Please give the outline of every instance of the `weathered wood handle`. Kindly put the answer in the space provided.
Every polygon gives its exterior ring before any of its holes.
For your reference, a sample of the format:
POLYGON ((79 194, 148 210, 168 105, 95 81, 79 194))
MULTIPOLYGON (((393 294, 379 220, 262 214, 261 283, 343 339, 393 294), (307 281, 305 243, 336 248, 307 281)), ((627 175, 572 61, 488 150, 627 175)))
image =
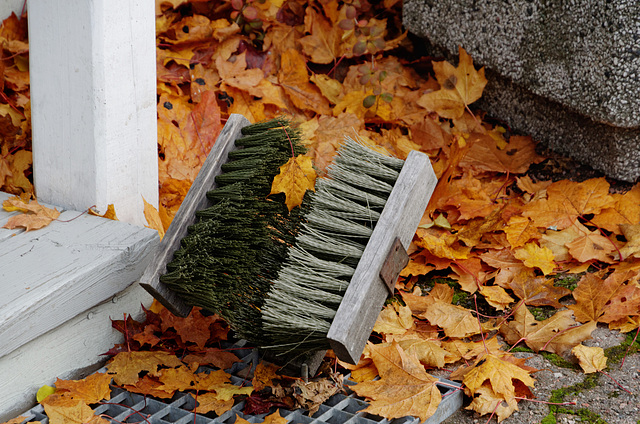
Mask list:
POLYGON ((436 185, 437 179, 427 155, 416 151, 411 151, 403 167, 350 282, 346 292, 333 320, 327 337, 338 359, 354 364, 358 362, 389 291, 387 287, 380 276, 380 271, 394 241, 398 237, 406 249, 409 245, 436 185))

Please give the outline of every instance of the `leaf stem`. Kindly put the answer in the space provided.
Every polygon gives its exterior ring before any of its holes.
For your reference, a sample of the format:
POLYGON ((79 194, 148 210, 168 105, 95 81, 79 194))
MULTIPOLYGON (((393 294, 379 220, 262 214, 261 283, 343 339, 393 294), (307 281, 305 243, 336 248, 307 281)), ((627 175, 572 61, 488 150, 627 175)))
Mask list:
POLYGON ((633 393, 628 390, 621 385, 621 384, 610 375, 604 371, 600 370, 599 372, 608 377, 618 386, 623 390, 628 393, 632 395, 633 393))
POLYGON ((636 341, 640 332, 640 327, 637 328, 636 335, 635 335, 633 340, 626 351, 624 356, 621 362, 620 369, 621 369, 631 348, 636 341))

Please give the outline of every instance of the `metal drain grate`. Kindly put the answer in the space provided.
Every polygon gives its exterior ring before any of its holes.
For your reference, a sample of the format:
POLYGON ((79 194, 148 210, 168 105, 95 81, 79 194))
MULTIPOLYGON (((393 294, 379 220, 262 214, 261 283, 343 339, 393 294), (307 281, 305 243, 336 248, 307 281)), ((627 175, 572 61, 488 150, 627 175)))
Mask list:
MULTIPOLYGON (((237 415, 252 423, 263 423, 265 415, 246 415, 242 413, 245 402, 241 402, 222 415, 217 417, 213 413, 203 414, 194 414, 195 401, 191 394, 177 392, 172 399, 161 400, 133 393, 114 387, 111 393, 111 399, 95 408, 95 412, 111 419, 114 424, 123 423, 168 424, 233 424, 237 415)), ((362 412, 369 404, 354 395, 347 396, 339 393, 327 400, 313 416, 309 417, 306 411, 301 409, 292 411, 280 409, 280 413, 289 423, 302 424, 419 424, 420 420, 414 417, 406 417, 390 420, 362 412)), ((438 387, 444 396, 435 414, 423 424, 439 424, 462 406, 463 398, 462 391, 453 389, 448 386, 460 384, 441 379, 447 386, 439 384, 438 387)), ((244 348, 244 342, 240 342, 228 348, 242 360, 227 371, 231 374, 231 382, 237 385, 247 384, 251 381, 238 376, 239 372, 251 366, 253 370, 259 361, 259 354, 257 350, 244 348)), ((40 404, 21 415, 28 417, 26 422, 39 421, 43 424, 48 424, 48 418, 44 413, 44 409, 40 404)), ((201 367, 199 371, 211 370, 211 368, 201 367)), ((347 379, 345 385, 356 384, 347 379)), ((98 372, 105 372, 105 367, 98 372)))

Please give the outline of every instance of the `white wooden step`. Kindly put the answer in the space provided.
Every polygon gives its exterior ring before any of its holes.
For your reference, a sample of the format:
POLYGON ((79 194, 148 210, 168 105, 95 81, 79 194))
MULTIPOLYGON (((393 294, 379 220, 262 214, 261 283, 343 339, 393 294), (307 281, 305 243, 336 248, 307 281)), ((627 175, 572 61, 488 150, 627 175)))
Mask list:
MULTIPOLYGON (((114 338, 108 318, 121 319, 124 312, 131 313, 139 311, 141 302, 148 303, 150 298, 138 287, 129 290, 133 295, 127 297, 127 305, 131 310, 122 310, 122 304, 110 302, 140 277, 160 242, 156 230, 71 211, 63 211, 58 220, 44 228, 29 232, 0 228, 0 340, 0 419, 18 403, 25 402, 20 398, 36 396, 29 390, 56 381, 50 370, 63 374, 98 363, 102 359, 98 356, 111 346, 97 353, 91 345, 98 344, 102 350, 102 343, 95 340, 108 339, 111 344, 114 338), (25 375, 38 375, 38 381, 25 380, 25 375), (97 313, 103 314, 101 320, 93 319, 97 313), (59 336, 52 339, 50 335, 55 333, 59 336)), ((11 213, 1 210, 0 215, 0 227, 4 226, 11 213)), ((10 196, 5 193, 0 193, 0 204, 10 196)))

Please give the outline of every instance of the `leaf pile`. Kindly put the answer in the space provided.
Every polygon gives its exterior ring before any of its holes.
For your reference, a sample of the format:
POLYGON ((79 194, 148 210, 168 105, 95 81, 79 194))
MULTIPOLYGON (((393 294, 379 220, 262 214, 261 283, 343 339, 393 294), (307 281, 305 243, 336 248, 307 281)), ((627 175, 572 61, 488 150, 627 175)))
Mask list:
POLYGON ((27 24, 26 15, 20 18, 13 14, 3 21, 0 27, 0 43, 2 47, 0 51, 0 191, 19 195, 23 193, 33 194, 34 190, 30 180, 32 171, 31 133, 29 79, 28 67, 29 63, 29 47, 27 41, 27 24))
MULTIPOLYGON (((284 377, 278 374, 278 367, 260 361, 251 375, 245 372, 245 376, 251 384, 236 385, 231 382, 231 375, 224 371, 240 360, 235 354, 221 347, 221 343, 228 339, 229 326, 217 316, 205 316, 195 307, 187 318, 177 318, 160 305, 155 302, 149 310, 145 309, 145 321, 139 322, 128 316, 121 320, 112 320, 112 326, 124 335, 124 341, 105 354, 114 356, 107 364, 107 372, 93 374, 82 380, 56 380, 54 389, 46 386, 45 396, 40 401, 52 424, 103 424, 109 422, 106 416, 95 416, 92 407, 110 401, 111 386, 120 387, 128 391, 161 399, 171 399, 176 392, 190 393, 196 401, 195 413, 219 416, 231 409, 240 400, 247 400, 244 413, 254 415, 272 413, 265 418, 265 423, 286 423, 277 410, 273 412, 272 408, 307 408, 312 415, 324 401, 341 389, 341 376, 337 374, 315 378, 306 383, 296 378, 284 377)), ((252 364, 248 364, 244 371, 250 371, 252 364)), ((246 422, 238 417, 236 422, 246 422)))

